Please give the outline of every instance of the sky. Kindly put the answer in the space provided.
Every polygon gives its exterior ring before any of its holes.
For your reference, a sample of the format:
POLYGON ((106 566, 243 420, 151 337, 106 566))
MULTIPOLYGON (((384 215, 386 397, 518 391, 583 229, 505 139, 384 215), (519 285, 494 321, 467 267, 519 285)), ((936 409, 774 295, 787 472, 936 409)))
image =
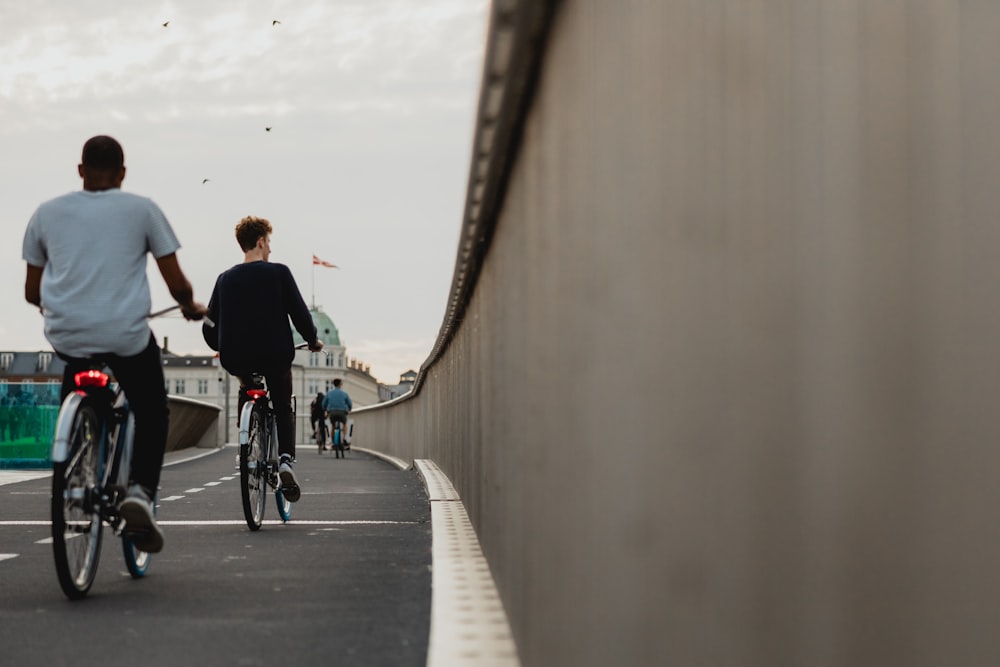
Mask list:
MULTIPOLYGON (((242 217, 253 214, 272 221, 271 261, 289 265, 307 303, 317 303, 335 323, 348 356, 370 365, 373 376, 390 385, 406 370, 419 368, 431 350, 443 320, 454 267, 464 205, 485 44, 488 0, 204 0, 161 2, 112 2, 105 0, 0 0, 0 213, 7 240, 0 247, 0 339, 0 350, 22 351, 51 349, 44 337, 42 316, 23 299, 25 265, 21 257, 22 234, 31 215, 40 202, 82 187, 76 168, 83 143, 91 136, 107 133, 123 143, 127 172, 122 190, 150 197, 164 210, 182 244, 177 256, 200 301, 207 303, 217 275, 243 259, 232 230, 242 217), (313 267, 313 254, 339 268, 313 267)), ((176 315, 151 321, 158 339, 178 354, 210 354, 197 326, 176 315)), ((150 257, 149 274, 154 310, 174 304, 150 257)))

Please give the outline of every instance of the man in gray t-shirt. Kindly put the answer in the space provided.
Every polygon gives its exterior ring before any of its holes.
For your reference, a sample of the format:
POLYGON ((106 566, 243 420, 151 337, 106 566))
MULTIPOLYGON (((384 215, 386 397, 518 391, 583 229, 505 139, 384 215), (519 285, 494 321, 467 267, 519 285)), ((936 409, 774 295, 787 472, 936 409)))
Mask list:
POLYGON ((135 444, 128 493, 119 510, 129 532, 145 537, 132 540, 141 551, 156 552, 162 548, 163 537, 153 517, 152 501, 158 485, 167 438, 167 406, 160 351, 146 319, 152 306, 146 272, 147 252, 152 254, 167 286, 187 319, 202 319, 206 307, 194 301, 192 288, 175 257, 180 244, 163 213, 150 199, 120 191, 126 170, 121 145, 109 136, 95 136, 85 143, 78 171, 83 181, 83 190, 58 197, 40 205, 30 219, 23 241, 22 256, 27 264, 25 299, 43 311, 45 336, 66 363, 61 396, 73 391, 73 374, 88 367, 96 356, 108 365, 128 398, 135 417, 135 444))

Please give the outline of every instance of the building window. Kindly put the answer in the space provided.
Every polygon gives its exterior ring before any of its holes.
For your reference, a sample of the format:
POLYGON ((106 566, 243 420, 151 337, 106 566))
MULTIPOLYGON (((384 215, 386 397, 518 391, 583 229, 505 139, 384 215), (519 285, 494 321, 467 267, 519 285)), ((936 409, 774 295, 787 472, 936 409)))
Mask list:
POLYGON ((319 392, 319 385, 318 381, 314 380, 310 380, 308 386, 308 391, 309 395, 313 396, 319 392))
POLYGON ((332 355, 327 355, 325 359, 325 365, 328 367, 332 367, 334 364, 334 359, 332 355))
POLYGON ((319 367, 319 352, 310 352, 310 358, 309 365, 312 367, 319 367))
POLYGON ((183 395, 185 392, 185 379, 175 379, 175 394, 179 395, 183 395))
POLYGON ((0 369, 6 370, 9 369, 13 362, 14 354, 12 353, 7 352, 3 353, 0 353, 0 369))
POLYGON ((209 381, 206 379, 198 379, 197 384, 198 382, 197 393, 200 395, 207 395, 209 387, 209 381))
POLYGON ((47 372, 50 366, 52 358, 52 352, 43 352, 38 354, 38 370, 41 372, 47 372))
POLYGON ((344 357, 343 353, 338 354, 337 366, 340 368, 344 368, 344 357))

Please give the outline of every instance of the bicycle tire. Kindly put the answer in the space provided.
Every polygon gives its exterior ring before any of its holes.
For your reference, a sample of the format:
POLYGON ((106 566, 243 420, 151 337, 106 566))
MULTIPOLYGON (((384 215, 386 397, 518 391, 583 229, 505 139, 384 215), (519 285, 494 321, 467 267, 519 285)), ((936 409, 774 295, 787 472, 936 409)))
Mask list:
POLYGON ((94 502, 95 490, 100 480, 102 423, 90 400, 84 400, 78 407, 73 419, 69 451, 66 461, 53 464, 51 508, 51 525, 54 557, 59 583, 66 596, 71 599, 79 599, 85 596, 94 582, 100 558, 103 526, 99 508, 94 502))
POLYGON ((247 525, 251 531, 259 530, 263 521, 267 484, 266 480, 267 466, 266 457, 266 430, 263 410, 254 405, 251 409, 247 445, 240 445, 240 472, 242 504, 247 525))
POLYGON ((277 505, 279 516, 281 517, 282 521, 286 523, 290 521, 292 513, 292 503, 285 498, 280 488, 275 491, 275 498, 277 505))
MULTIPOLYGON (((138 579, 144 577, 147 571, 152 558, 150 553, 138 549, 128 537, 123 533, 121 539, 124 558, 128 572, 133 579, 138 579)), ((154 516, 156 512, 156 497, 153 500, 154 516)))

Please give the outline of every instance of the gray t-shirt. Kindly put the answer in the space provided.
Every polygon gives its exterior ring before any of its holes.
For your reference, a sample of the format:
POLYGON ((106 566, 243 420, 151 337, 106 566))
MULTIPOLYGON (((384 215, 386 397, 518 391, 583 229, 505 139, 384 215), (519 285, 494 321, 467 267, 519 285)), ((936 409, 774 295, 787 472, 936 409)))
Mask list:
POLYGON ((138 354, 149 344, 150 331, 147 319, 152 304, 146 272, 147 251, 157 259, 174 253, 181 246, 163 212, 148 198, 113 189, 98 192, 84 191, 73 192, 41 204, 30 219, 23 241, 22 257, 30 265, 43 267, 41 294, 45 323, 45 335, 56 351, 70 356, 81 357, 99 353, 113 353, 128 357, 138 354))

